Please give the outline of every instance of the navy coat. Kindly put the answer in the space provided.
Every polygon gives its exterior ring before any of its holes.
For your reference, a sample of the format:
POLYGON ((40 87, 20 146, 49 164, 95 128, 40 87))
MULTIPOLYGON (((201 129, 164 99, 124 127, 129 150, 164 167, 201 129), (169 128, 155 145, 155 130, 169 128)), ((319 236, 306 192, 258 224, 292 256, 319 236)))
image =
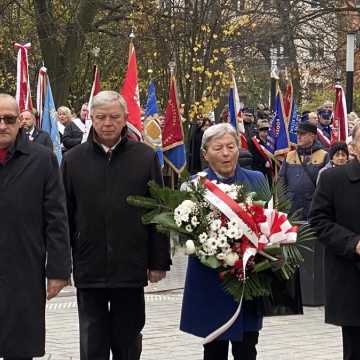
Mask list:
MULTIPOLYGON (((238 304, 232 297, 224 291, 217 271, 203 265, 194 257, 189 257, 182 308, 180 329, 185 332, 201 337, 205 337, 228 321, 236 311, 238 304)), ((257 331, 261 329, 263 316, 261 298, 253 301, 247 301, 243 302, 243 307, 239 316, 233 325, 223 334, 216 339, 223 340, 241 341, 243 336, 243 332, 253 331, 257 331)), ((250 190, 255 189, 259 186, 268 187, 268 183, 262 173, 244 169, 237 165, 236 175, 225 183, 244 183, 249 186, 250 190)), ((209 180, 219 180, 215 173, 210 169, 206 169, 209 180)))

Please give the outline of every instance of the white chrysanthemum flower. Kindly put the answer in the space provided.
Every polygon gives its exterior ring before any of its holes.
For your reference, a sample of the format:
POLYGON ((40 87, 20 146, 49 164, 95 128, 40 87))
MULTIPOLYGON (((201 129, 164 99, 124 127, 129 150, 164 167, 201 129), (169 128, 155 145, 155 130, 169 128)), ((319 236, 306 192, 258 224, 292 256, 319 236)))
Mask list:
POLYGON ((193 230, 191 226, 192 225, 187 225, 186 224, 185 229, 187 232, 192 232, 193 230))
POLYGON ((215 232, 220 229, 221 225, 221 220, 217 219, 213 221, 212 220, 210 227, 211 230, 215 232))
POLYGON ((228 246, 227 240, 226 236, 220 236, 219 235, 218 240, 219 247, 224 248, 226 246, 228 246))
POLYGON ((200 243, 203 243, 201 244, 205 243, 208 238, 207 234, 205 232, 199 235, 199 239, 200 243))
POLYGON ((231 252, 227 254, 224 259, 225 263, 229 266, 234 266, 235 262, 238 260, 239 260, 239 255, 237 253, 231 252))
POLYGON ((179 219, 175 219, 175 222, 178 227, 181 227, 182 223, 183 222, 179 219))
POLYGON ((219 232, 218 230, 218 235, 219 237, 226 236, 227 230, 227 228, 225 227, 220 227, 219 232))
POLYGON ((193 201, 189 200, 184 200, 181 204, 180 206, 183 208, 188 209, 189 213, 190 212, 196 209, 196 205, 193 201))
POLYGON ((227 237, 233 239, 237 238, 238 233, 238 229, 234 227, 232 227, 227 230, 226 235, 227 237))
POLYGON ((230 220, 227 225, 229 229, 230 228, 237 228, 238 226, 238 222, 235 220, 230 220))
POLYGON ((180 219, 182 220, 180 221, 187 222, 189 221, 189 213, 182 213, 180 219))
POLYGON ((187 240, 185 244, 185 253, 188 255, 194 254, 196 250, 195 245, 193 241, 194 240, 187 240))
POLYGON ((216 250, 218 246, 218 242, 216 238, 212 237, 210 237, 207 241, 206 243, 207 247, 211 250, 216 250))
POLYGON ((196 225, 197 227, 200 223, 197 218, 198 217, 194 216, 191 218, 191 222, 192 226, 196 227, 196 225))

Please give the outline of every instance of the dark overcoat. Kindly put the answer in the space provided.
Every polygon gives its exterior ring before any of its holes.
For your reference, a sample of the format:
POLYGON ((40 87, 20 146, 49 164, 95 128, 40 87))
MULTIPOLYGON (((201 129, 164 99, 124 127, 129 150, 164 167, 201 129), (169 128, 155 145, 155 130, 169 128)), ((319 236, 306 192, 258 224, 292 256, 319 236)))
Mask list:
POLYGON ((326 290, 325 311, 325 319, 327 323, 343 326, 360 326, 360 256, 356 254, 355 248, 360 239, 360 223, 359 218, 360 196, 360 164, 358 160, 353 160, 346 165, 332 168, 323 172, 313 199, 310 215, 310 222, 317 232, 318 238, 325 246, 325 286, 326 290))
POLYGON ((151 180, 163 184, 161 171, 157 156, 149 146, 123 138, 110 155, 106 154, 102 146, 94 141, 92 131, 87 142, 73 148, 64 155, 62 167, 67 198, 74 269, 74 275, 75 285, 80 288, 99 288, 142 287, 147 284, 147 270, 169 270, 171 265, 169 239, 158 233, 152 228, 142 224, 141 216, 145 214, 143 210, 128 204, 127 199, 130 195, 148 196, 148 184, 151 180))
POLYGON ((47 147, 48 148, 52 151, 53 151, 53 143, 51 139, 49 134, 47 132, 37 128, 36 126, 32 135, 32 137, 34 142, 42 145, 47 147))
POLYGON ((10 148, 5 165, 0 165, 0 357, 26 357, 43 356, 45 351, 45 304, 46 300, 45 277, 55 279, 68 279, 70 275, 71 261, 65 199, 65 195, 57 161, 55 155, 42 145, 31 143, 26 139, 25 134, 19 133, 15 144, 10 148))

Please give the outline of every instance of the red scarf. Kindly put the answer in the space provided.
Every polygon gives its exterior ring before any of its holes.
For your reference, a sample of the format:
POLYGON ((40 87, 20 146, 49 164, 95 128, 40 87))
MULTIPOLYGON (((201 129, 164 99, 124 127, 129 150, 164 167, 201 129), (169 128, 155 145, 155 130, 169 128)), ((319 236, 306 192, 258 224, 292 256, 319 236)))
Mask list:
POLYGON ((3 164, 4 164, 8 153, 8 148, 2 149, 0 147, 0 163, 3 164))

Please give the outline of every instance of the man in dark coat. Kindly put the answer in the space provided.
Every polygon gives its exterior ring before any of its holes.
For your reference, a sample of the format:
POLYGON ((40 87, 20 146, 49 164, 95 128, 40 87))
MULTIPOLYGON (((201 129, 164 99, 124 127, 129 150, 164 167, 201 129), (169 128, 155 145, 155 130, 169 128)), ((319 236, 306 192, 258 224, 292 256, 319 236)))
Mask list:
POLYGON ((45 355, 45 310, 46 294, 45 281, 47 277, 47 299, 53 298, 67 284, 70 276, 71 264, 68 224, 66 213, 65 195, 56 157, 44 147, 29 141, 21 129, 17 105, 14 98, 6 94, 0 94, 0 293, 0 356, 8 360, 27 360, 45 355))
POLYGON ((325 164, 327 159, 327 153, 316 142, 317 127, 313 124, 308 122, 303 122, 298 125, 297 136, 298 134, 298 142, 297 149, 290 151, 287 155, 286 159, 283 163, 279 174, 281 179, 286 185, 288 189, 288 194, 292 204, 291 213, 298 212, 299 218, 301 220, 307 221, 311 202, 316 186, 317 177, 320 170, 325 164))
POLYGON ((67 195, 74 270, 74 277, 77 293, 80 328, 80 360, 108 360, 111 349, 114 360, 132 360, 139 359, 141 351, 139 335, 145 323, 144 291, 147 281, 156 282, 165 277, 166 271, 170 269, 169 240, 156 233, 154 229, 143 225, 141 219, 143 211, 129 205, 126 198, 131 195, 148 195, 148 182, 152 180, 162 185, 162 177, 159 163, 155 152, 147 145, 127 139, 126 134, 127 105, 125 101, 118 93, 111 91, 101 91, 93 100, 91 116, 93 127, 86 142, 67 152, 63 161, 63 174, 67 195))
POLYGON ((323 172, 313 199, 310 215, 310 222, 318 234, 318 238, 325 246, 325 290, 326 294, 325 309, 325 322, 343 327, 342 328, 344 360, 360 360, 360 236, 360 224, 358 211, 360 203, 360 127, 358 124, 353 131, 353 148, 356 153, 357 158, 345 165, 332 168, 323 172))
POLYGON ((75 118, 70 121, 66 124, 62 140, 64 147, 68 150, 72 148, 77 145, 81 144, 83 140, 83 137, 86 131, 86 122, 88 111, 88 104, 84 103, 81 108, 79 118, 75 118))
POLYGON ((24 110, 20 115, 21 127, 26 130, 25 131, 29 139, 29 140, 42 145, 48 148, 52 151, 53 151, 53 144, 51 139, 48 133, 40 129, 36 126, 36 120, 34 115, 31 111, 27 110, 24 110))

